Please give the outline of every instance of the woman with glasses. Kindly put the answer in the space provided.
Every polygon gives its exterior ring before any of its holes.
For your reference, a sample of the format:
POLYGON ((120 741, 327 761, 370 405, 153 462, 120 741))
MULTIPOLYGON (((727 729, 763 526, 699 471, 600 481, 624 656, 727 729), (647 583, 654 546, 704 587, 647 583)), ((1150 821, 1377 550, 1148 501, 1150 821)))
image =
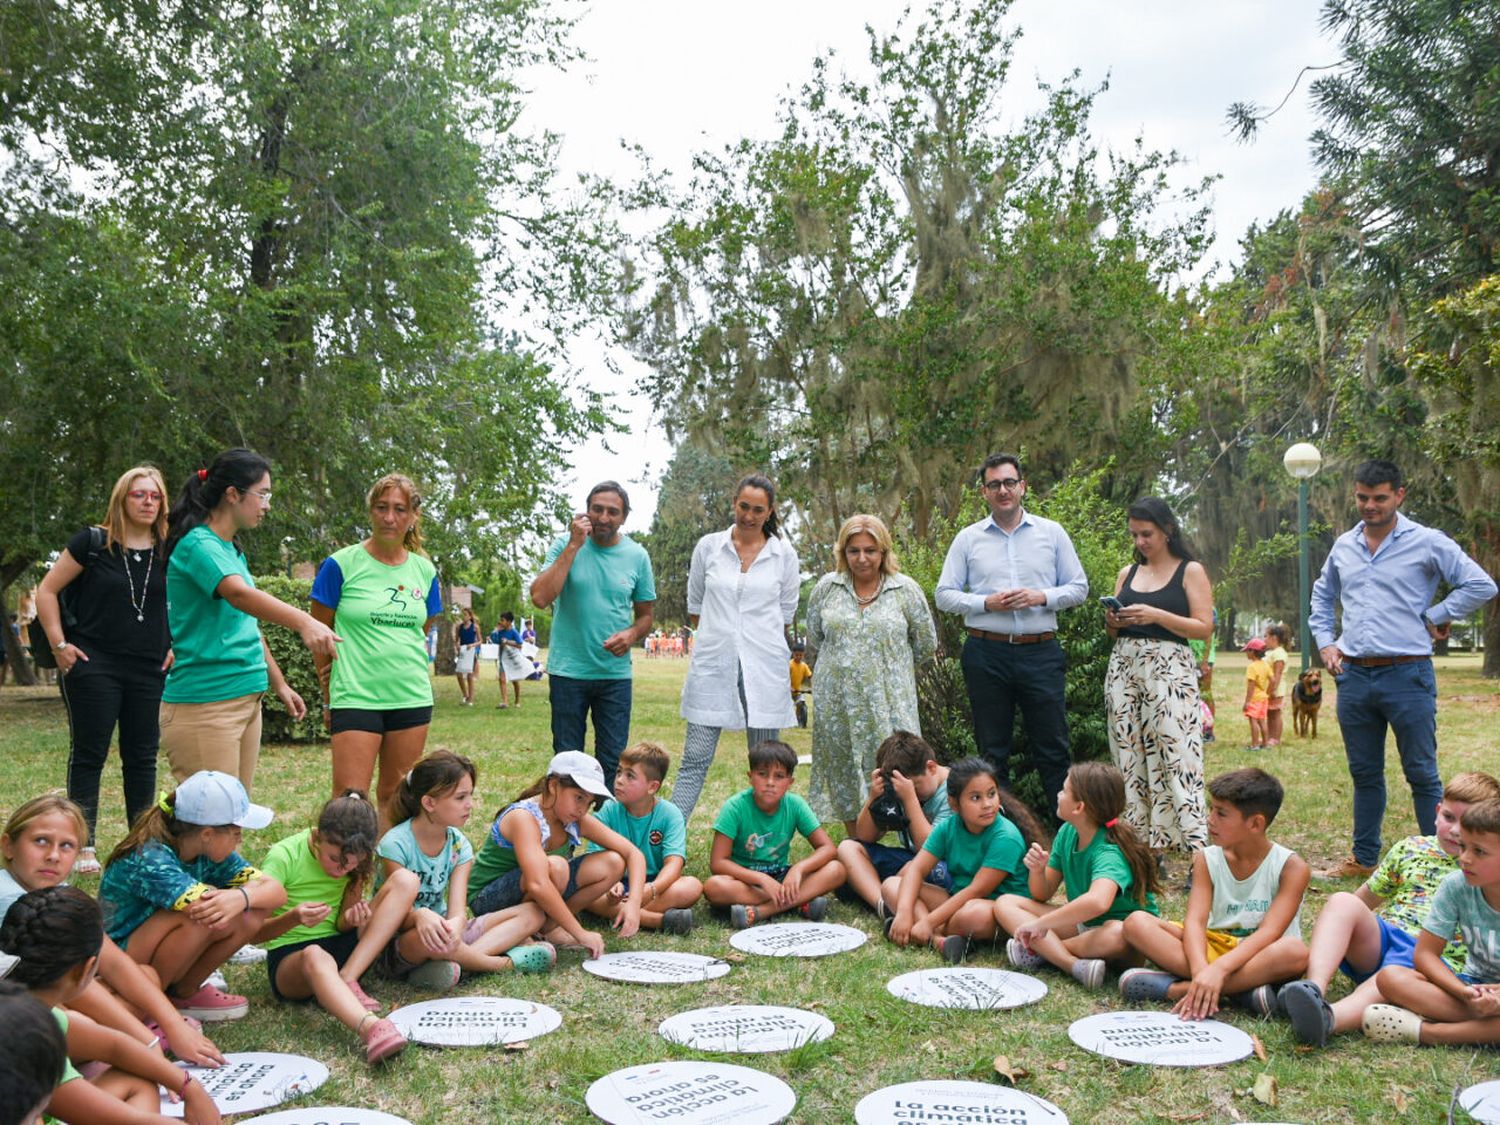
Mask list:
POLYGON ((99 873, 94 840, 101 775, 117 725, 127 820, 149 807, 155 798, 159 706, 166 669, 170 663, 163 546, 167 531, 165 489, 159 469, 141 464, 122 474, 113 487, 104 522, 80 530, 68 543, 36 591, 37 613, 55 658, 71 731, 67 774, 68 795, 84 810, 88 838, 73 869, 82 875, 99 873))
POLYGON ((295 720, 306 716, 305 701, 287 682, 260 634, 259 620, 296 631, 317 659, 333 659, 338 638, 331 628, 304 611, 256 589, 236 536, 259 525, 272 501, 269 462, 249 449, 231 449, 219 455, 210 467, 191 472, 168 517, 166 583, 174 658, 165 684, 160 715, 161 741, 178 782, 201 770, 216 770, 236 776, 250 790, 260 745, 262 698, 269 686, 295 720))

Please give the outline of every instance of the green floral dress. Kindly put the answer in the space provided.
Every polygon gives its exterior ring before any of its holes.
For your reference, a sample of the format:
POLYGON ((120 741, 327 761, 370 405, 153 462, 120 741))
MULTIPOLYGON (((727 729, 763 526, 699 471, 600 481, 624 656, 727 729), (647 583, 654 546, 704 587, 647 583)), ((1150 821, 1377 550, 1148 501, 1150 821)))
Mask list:
POLYGON ((901 574, 887 576, 874 601, 861 610, 847 574, 833 573, 821 578, 808 602, 807 662, 815 666, 815 698, 809 802, 821 821, 854 821, 866 799, 878 745, 896 729, 920 733, 915 668, 933 657, 936 649, 936 632, 925 595, 914 580, 901 574))

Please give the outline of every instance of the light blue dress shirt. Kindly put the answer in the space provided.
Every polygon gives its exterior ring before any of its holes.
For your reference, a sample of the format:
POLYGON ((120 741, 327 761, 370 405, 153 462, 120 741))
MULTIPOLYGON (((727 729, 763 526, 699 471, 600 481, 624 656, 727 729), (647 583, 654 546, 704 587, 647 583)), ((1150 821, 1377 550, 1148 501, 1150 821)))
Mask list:
POLYGON ((1442 625, 1466 616, 1496 595, 1496 582, 1445 533, 1421 525, 1396 512, 1396 526, 1371 554, 1366 543, 1363 521, 1336 539, 1312 591, 1309 624, 1315 643, 1320 649, 1334 643, 1345 656, 1363 657, 1431 654, 1433 642, 1425 624, 1442 625), (1433 602, 1440 579, 1455 588, 1436 606, 1433 602), (1335 602, 1342 607, 1342 632, 1335 637, 1335 602))
POLYGON ((1021 520, 1013 532, 1005 532, 991 516, 962 529, 951 544, 934 594, 940 611, 963 615, 966 626, 998 633, 1031 634, 1055 631, 1058 611, 1080 604, 1088 595, 1088 580, 1071 540, 1060 524, 1023 511, 1021 520), (1020 610, 987 611, 983 605, 987 595, 1016 588, 1040 589, 1046 596, 1045 604, 1020 610))

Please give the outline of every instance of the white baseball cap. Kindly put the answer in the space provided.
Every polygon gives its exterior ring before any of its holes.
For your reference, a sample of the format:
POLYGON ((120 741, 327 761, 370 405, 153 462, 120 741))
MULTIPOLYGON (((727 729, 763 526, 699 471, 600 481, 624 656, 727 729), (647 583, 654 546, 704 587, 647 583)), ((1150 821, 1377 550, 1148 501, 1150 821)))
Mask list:
POLYGON ((602 767, 596 759, 580 751, 564 751, 555 754, 549 763, 547 774, 551 776, 567 776, 580 788, 597 796, 608 797, 612 795, 606 783, 602 767))
POLYGON ((274 818, 274 812, 268 807, 251 803, 241 781, 232 775, 217 771, 208 770, 194 773, 176 789, 173 800, 173 815, 179 820, 189 824, 211 827, 230 825, 252 829, 266 828, 274 818))

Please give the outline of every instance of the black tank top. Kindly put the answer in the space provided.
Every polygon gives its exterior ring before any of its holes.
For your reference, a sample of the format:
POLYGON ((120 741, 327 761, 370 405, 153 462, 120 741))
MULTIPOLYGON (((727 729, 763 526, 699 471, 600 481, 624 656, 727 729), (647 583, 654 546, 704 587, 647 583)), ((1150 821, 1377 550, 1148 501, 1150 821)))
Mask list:
MULTIPOLYGON (((1160 608, 1169 613, 1181 616, 1191 616, 1184 584, 1184 576, 1187 560, 1182 560, 1166 586, 1154 591, 1140 592, 1133 590, 1132 583, 1139 564, 1132 564, 1118 596, 1123 605, 1142 604, 1160 608)), ((1127 626, 1119 630, 1119 636, 1158 639, 1187 644, 1187 639, 1176 634, 1155 622, 1143 625, 1127 626)))

